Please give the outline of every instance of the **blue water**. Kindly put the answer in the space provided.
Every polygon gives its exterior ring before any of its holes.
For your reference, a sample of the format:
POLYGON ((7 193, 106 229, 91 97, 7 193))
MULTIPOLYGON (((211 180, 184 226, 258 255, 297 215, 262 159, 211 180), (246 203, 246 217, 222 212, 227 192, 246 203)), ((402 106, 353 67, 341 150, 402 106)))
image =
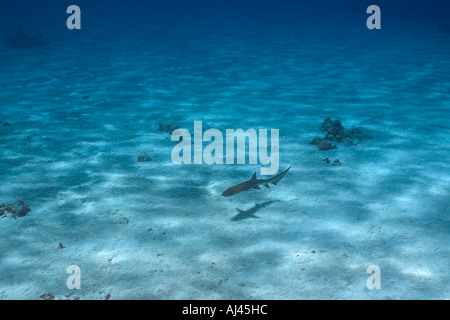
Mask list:
POLYGON ((444 1, 267 1, 176 0, 156 1, 20 1, 5 0, 0 5, 0 52, 0 202, 17 210, 28 204, 30 210, 22 218, 6 209, 0 219, 0 299, 40 299, 51 293, 55 299, 128 299, 449 299, 450 115, 450 6, 444 1), (261 165, 174 164, 170 154, 176 144, 160 125, 168 124, 194 132, 194 121, 202 121, 204 129, 279 129, 279 170, 293 166, 278 185, 222 198, 223 190, 249 179, 255 171, 259 179, 261 165), (323 152, 308 142, 323 135, 319 128, 325 118, 339 119, 346 128, 361 127, 372 137, 353 146, 336 142, 338 148, 323 152), (74 3, 81 8, 81 30, 66 29, 66 8, 74 3), (381 7, 381 30, 367 30, 368 5, 381 7), (81 270, 81 289, 68 289, 66 268, 77 264, 81 270), (45 39, 45 44, 16 47, 9 40, 21 31, 34 39, 45 39), (381 269, 381 289, 367 289, 367 270, 373 264, 381 269), (339 159, 341 165, 327 164, 323 159, 339 159), (141 154, 152 158, 149 162, 136 161, 141 154))

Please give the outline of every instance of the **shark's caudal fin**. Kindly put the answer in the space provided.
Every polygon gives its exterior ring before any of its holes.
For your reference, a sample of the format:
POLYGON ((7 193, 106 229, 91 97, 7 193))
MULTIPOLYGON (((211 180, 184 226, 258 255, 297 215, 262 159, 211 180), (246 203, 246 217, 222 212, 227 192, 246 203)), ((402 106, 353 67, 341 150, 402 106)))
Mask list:
POLYGON ((274 177, 274 179, 270 182, 274 185, 278 185, 276 184, 286 175, 289 170, 290 170, 291 166, 289 167, 284 171, 274 177))

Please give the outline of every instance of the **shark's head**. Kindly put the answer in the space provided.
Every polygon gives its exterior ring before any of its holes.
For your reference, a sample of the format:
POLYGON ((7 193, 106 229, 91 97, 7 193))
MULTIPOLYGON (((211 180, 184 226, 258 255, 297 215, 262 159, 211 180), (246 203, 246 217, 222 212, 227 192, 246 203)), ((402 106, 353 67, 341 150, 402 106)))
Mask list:
POLYGON ((224 191, 221 195, 224 197, 228 197, 234 194, 233 191, 233 189, 232 188, 228 188, 228 189, 224 191))

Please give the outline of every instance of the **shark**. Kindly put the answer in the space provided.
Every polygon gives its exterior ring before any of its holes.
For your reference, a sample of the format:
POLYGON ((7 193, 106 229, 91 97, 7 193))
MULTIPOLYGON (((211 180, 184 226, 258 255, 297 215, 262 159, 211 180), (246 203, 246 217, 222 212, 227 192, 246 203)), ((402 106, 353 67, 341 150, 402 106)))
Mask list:
POLYGON ((277 185, 280 180, 287 174, 291 167, 278 174, 273 176, 266 179, 257 179, 256 172, 253 175, 249 180, 229 188, 222 193, 222 196, 227 197, 232 196, 239 193, 249 191, 256 189, 257 190, 261 190, 261 186, 265 186, 266 188, 270 188, 269 184, 277 185))

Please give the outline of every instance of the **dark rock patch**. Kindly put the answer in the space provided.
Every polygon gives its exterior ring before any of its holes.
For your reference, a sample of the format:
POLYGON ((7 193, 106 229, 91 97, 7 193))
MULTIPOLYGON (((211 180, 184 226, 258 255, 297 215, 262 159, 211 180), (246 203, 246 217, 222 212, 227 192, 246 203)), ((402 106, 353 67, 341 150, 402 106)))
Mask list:
POLYGON ((310 141, 311 146, 312 145, 316 145, 319 146, 321 141, 324 139, 322 138, 317 137, 313 139, 310 141))
POLYGON ((343 140, 345 133, 345 129, 342 124, 339 120, 331 120, 331 118, 327 118, 322 123, 320 128, 321 132, 325 132, 326 134, 325 139, 329 141, 343 142, 341 141, 343 140))
POLYGON ((152 160, 152 158, 146 155, 140 155, 137 157, 137 161, 142 163, 143 162, 151 162, 152 160))
POLYGON ((332 163, 332 166, 341 166, 340 160, 339 159, 335 159, 332 163))
POLYGON ((41 36, 32 36, 27 34, 23 31, 18 31, 15 35, 7 37, 6 39, 6 43, 10 46, 14 48, 29 48, 40 47, 45 45, 49 43, 48 42, 47 40, 41 36))
POLYGON ((325 136, 323 138, 317 137, 311 140, 310 144, 318 146, 320 151, 325 151, 333 149, 337 149, 337 146, 332 144, 331 142, 342 143, 348 146, 353 146, 358 144, 363 141, 372 139, 372 137, 366 133, 365 133, 363 128, 356 127, 349 129, 345 129, 340 120, 333 120, 330 118, 326 118, 322 123, 320 127, 321 132, 325 133, 325 136))
POLYGON ((5 216, 9 214, 12 218, 23 217, 27 215, 31 210, 29 206, 22 201, 18 201, 17 203, 11 204, 1 204, 0 207, 0 217, 5 216))
POLYGON ((327 151, 333 149, 337 149, 337 146, 330 143, 330 141, 326 139, 323 139, 319 144, 319 150, 323 151, 327 151))
POLYGON ((345 138, 344 142, 349 146, 356 145, 361 142, 372 139, 372 137, 366 133, 365 134, 363 129, 358 127, 359 128, 353 128, 345 131, 345 138))
POLYGON ((123 217, 119 219, 119 224, 121 224, 125 225, 129 224, 129 219, 125 217, 123 217))
POLYGON ((323 161, 327 164, 334 166, 339 166, 343 165, 341 164, 339 159, 336 159, 333 161, 327 157, 327 158, 321 160, 323 161))
POLYGON ((46 300, 54 300, 55 298, 54 294, 50 293, 46 293, 48 294, 43 294, 39 296, 41 299, 46 300))
POLYGON ((168 123, 162 124, 164 123, 160 123, 158 126, 158 131, 163 132, 165 132, 171 135, 176 129, 179 129, 179 127, 178 125, 174 126, 172 124, 168 123))

